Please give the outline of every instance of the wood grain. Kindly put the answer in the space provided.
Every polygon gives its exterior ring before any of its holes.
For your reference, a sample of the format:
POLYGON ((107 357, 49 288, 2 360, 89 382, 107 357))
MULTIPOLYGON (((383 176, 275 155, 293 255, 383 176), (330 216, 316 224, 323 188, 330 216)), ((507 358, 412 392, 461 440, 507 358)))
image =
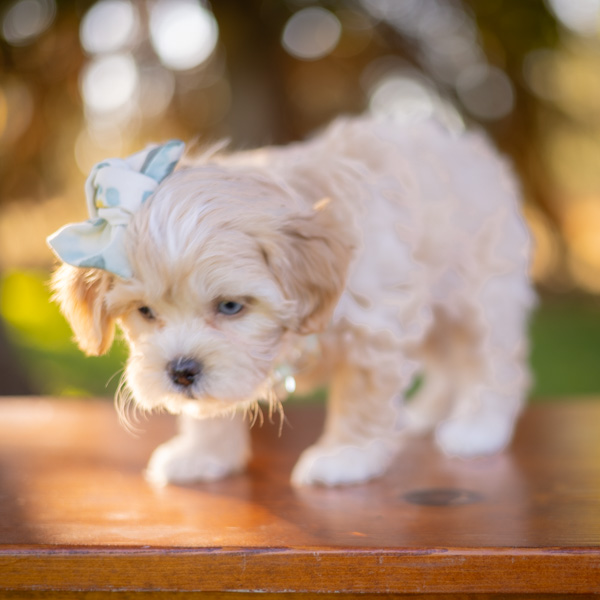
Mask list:
POLYGON ((172 417, 152 417, 136 439, 121 428, 110 402, 39 399, 0 400, 0 591, 145 591, 230 592, 235 591, 436 594, 581 594, 600 593, 600 403, 584 402, 532 406, 523 416, 512 448, 500 456, 470 462, 440 455, 428 438, 411 441, 389 475, 375 482, 350 488, 293 489, 288 482, 290 470, 300 451, 318 436, 323 417, 319 407, 289 408, 281 437, 278 423, 253 429, 254 457, 248 472, 221 482, 157 489, 145 483, 141 473, 153 448, 174 433, 172 417))

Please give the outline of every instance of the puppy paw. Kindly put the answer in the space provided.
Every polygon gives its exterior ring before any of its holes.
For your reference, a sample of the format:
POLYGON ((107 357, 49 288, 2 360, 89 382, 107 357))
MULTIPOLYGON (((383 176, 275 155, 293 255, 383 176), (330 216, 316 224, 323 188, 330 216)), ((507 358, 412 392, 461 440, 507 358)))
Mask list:
POLYGON ((148 464, 145 474, 146 479, 153 484, 163 486, 169 483, 187 483, 203 481, 215 481, 243 470, 249 457, 249 449, 237 449, 233 452, 214 452, 187 436, 179 435, 158 447, 153 453, 148 464))
POLYGON ((467 458, 490 455, 502 451, 511 442, 514 424, 513 419, 503 415, 476 415, 466 418, 457 418, 448 420, 440 424, 437 428, 435 434, 436 442, 447 455, 467 458))
POLYGON ((395 454, 390 445, 378 440, 362 446, 350 445, 336 446, 316 444, 305 450, 300 457, 293 470, 291 480, 293 485, 298 486, 317 484, 332 486, 354 484, 363 482, 382 475, 387 469, 395 454))

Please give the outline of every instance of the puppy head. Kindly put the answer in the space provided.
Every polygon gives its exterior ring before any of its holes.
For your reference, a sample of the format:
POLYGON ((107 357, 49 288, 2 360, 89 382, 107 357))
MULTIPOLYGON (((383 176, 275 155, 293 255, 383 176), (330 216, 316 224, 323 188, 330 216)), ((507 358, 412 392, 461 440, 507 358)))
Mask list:
POLYGON ((329 210, 315 211, 306 208, 299 198, 262 175, 210 166, 182 170, 167 178, 143 208, 135 214, 127 230, 126 248, 134 276, 128 281, 101 271, 62 267, 54 277, 54 290, 83 350, 98 355, 110 346, 114 322, 120 323, 131 350, 126 372, 127 382, 138 405, 146 409, 164 409, 176 413, 184 411, 199 416, 213 416, 268 395, 270 375, 290 337, 319 331, 326 326, 343 288, 350 252, 342 231, 329 210))

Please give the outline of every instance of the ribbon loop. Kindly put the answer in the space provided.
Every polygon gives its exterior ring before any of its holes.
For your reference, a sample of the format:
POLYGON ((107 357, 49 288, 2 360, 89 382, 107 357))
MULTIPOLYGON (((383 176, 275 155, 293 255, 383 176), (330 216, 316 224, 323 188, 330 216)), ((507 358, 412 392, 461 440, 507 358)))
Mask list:
POLYGON ((125 230, 132 217, 155 191, 159 184, 174 170, 184 151, 184 142, 172 140, 162 145, 152 146, 125 159, 111 159, 103 161, 94 166, 85 183, 86 202, 90 218, 84 222, 66 225, 48 238, 48 243, 54 252, 63 262, 79 267, 91 267, 103 269, 127 279, 132 277, 132 271, 127 259, 124 242, 125 230))

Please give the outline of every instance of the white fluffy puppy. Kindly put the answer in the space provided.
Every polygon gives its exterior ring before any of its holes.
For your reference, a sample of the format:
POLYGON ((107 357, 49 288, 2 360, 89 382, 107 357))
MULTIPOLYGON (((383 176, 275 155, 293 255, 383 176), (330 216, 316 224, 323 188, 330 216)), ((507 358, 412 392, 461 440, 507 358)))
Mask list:
POLYGON ((115 322, 120 325, 131 348, 125 379, 136 405, 147 410, 163 409, 181 415, 181 434, 155 450, 148 467, 148 477, 161 483, 216 479, 243 469, 249 457, 249 437, 242 413, 260 400, 280 397, 282 373, 293 373, 299 388, 329 383, 329 401, 325 429, 319 441, 302 453, 291 475, 294 484, 351 484, 381 475, 398 453, 405 431, 434 429, 437 442, 446 453, 466 457, 494 453, 507 445, 528 388, 526 320, 534 298, 528 275, 531 242, 519 208, 519 192, 511 170, 479 133, 452 134, 434 122, 405 124, 367 119, 340 119, 313 140, 288 146, 190 159, 162 180, 149 200, 132 213, 123 230, 123 251, 131 272, 118 275, 105 268, 62 265, 53 278, 54 291, 82 349, 91 355, 105 352, 112 342, 115 322), (410 403, 403 396, 420 372, 425 381, 410 403))

